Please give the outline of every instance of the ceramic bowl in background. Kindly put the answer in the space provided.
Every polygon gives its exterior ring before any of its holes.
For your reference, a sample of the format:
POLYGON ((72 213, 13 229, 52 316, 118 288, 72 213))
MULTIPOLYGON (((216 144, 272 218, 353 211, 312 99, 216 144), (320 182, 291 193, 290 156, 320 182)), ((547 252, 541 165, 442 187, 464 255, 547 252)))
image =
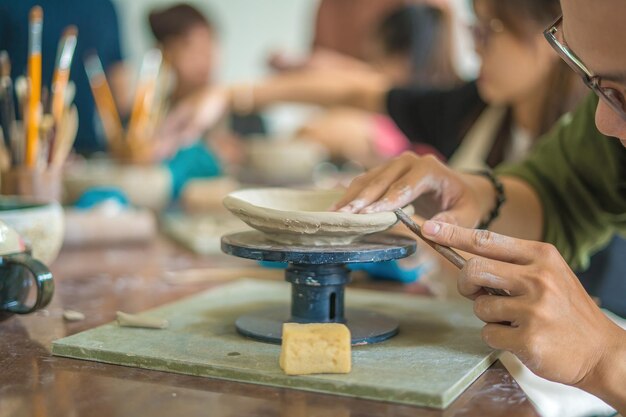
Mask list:
POLYGON ((222 202, 227 195, 241 188, 241 185, 236 180, 229 177, 219 177, 217 178, 207 178, 193 179, 187 182, 181 194, 181 204, 186 213, 207 213, 225 212, 222 202))
POLYGON ((328 159, 328 153, 322 145, 311 141, 301 140, 283 140, 255 139, 247 142, 246 149, 248 174, 255 183, 284 184, 311 183, 315 169, 320 164, 328 159))
POLYGON ((171 176, 167 168, 159 165, 127 165, 119 164, 110 160, 91 160, 87 163, 77 163, 68 167, 64 173, 63 180, 66 202, 73 203, 88 189, 98 187, 110 187, 117 188, 125 194, 133 205, 158 211, 166 207, 171 197, 172 183, 171 176))
MULTIPOLYGON (((388 229, 398 221, 393 211, 370 214, 356 214, 327 211, 343 194, 344 190, 299 190, 280 188, 264 188, 237 191, 228 195, 224 200, 224 205, 235 215, 252 227, 263 232, 269 240, 283 244, 300 244, 316 246, 327 245, 348 245, 361 237, 388 229)), ((409 214, 414 213, 410 205, 404 209, 409 214)))
POLYGON ((63 243, 64 225, 64 218, 62 206, 55 201, 48 202, 32 198, 12 196, 1 196, 0 201, 0 220, 13 229, 23 238, 25 242, 32 250, 32 256, 48 265, 56 259, 63 243))

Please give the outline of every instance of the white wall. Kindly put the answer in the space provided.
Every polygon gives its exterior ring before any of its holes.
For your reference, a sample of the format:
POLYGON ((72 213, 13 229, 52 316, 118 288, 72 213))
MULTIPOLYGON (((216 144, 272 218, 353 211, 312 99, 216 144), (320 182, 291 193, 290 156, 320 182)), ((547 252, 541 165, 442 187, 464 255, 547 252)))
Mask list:
MULTIPOLYGON (((307 51, 311 42, 313 22, 318 0, 186 0, 212 16, 220 29, 223 48, 222 54, 223 64, 221 69, 220 78, 225 81, 245 81, 257 78, 266 72, 266 57, 271 50, 282 49, 296 53, 303 53, 307 51)), ((142 54, 153 42, 145 17, 151 9, 179 2, 179 0, 114 0, 117 6, 122 28, 122 43, 126 56, 137 62, 142 54)), ((463 77, 470 78, 476 74, 477 60, 471 51, 472 45, 463 29, 472 19, 467 0, 449 0, 456 12, 457 30, 455 38, 458 44, 455 62, 458 69, 463 77)))
MULTIPOLYGON (((317 5, 317 0, 186 0, 208 14, 218 26, 222 43, 222 66, 219 76, 224 81, 243 81, 257 78, 266 72, 266 58, 271 50, 282 49, 296 53, 303 53, 310 47, 314 12, 317 5)), ((137 64, 143 52, 153 44, 146 17, 149 11, 153 8, 180 2, 176 0, 115 0, 121 23, 123 53, 137 64)))
POLYGON ((473 12, 470 7, 470 1, 466 0, 449 0, 453 8, 455 16, 454 37, 456 45, 455 50, 455 57, 454 62, 460 76, 466 79, 474 79, 477 75, 479 67, 479 62, 478 58, 474 52, 474 46, 468 28, 474 19, 473 12))

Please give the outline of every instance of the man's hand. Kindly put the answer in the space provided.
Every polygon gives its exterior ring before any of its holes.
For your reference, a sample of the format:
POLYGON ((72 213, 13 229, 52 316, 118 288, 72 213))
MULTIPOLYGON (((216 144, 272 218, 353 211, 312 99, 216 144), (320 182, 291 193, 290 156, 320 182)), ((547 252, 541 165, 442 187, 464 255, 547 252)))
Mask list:
POLYGON ((458 288, 461 294, 473 300, 475 314, 487 324, 483 329, 483 339, 490 347, 511 351, 537 375, 558 382, 579 387, 594 392, 608 374, 607 368, 615 367, 626 360, 624 354, 625 332, 606 317, 586 292, 575 275, 554 247, 548 244, 511 238, 483 230, 472 230, 439 222, 427 221, 421 229, 426 237, 440 244, 457 248, 477 256, 468 261, 458 282, 458 288), (488 296, 482 287, 491 287, 510 291, 511 297, 488 296))
POLYGON ((343 197, 333 208, 339 211, 357 213, 369 213, 392 210, 416 201, 416 210, 420 215, 428 218, 435 214, 434 220, 471 227, 476 226, 489 212, 495 202, 493 187, 487 180, 479 176, 461 174, 451 169, 432 156, 420 157, 410 152, 405 152, 400 156, 383 165, 373 169, 355 179, 343 197))

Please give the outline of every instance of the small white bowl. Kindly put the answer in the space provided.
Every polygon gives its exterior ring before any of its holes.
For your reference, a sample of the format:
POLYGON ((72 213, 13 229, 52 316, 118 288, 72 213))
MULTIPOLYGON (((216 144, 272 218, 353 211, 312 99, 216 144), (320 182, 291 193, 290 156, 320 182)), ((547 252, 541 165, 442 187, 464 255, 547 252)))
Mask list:
POLYGON ((4 196, 0 200, 0 220, 20 234, 31 248, 33 257, 48 265, 56 259, 63 244, 64 232, 64 216, 62 207, 56 202, 44 202, 33 198, 4 196))
MULTIPOLYGON (((347 245, 361 237, 388 229, 398 221, 393 211, 370 214, 354 214, 328 211, 332 204, 339 200, 344 192, 340 190, 297 190, 278 188, 265 188, 236 191, 228 195, 224 200, 225 207, 253 228, 263 232, 269 240, 283 244, 300 244, 313 246, 334 245, 347 245)), ((408 213, 412 213, 412 207, 404 208, 408 213)))

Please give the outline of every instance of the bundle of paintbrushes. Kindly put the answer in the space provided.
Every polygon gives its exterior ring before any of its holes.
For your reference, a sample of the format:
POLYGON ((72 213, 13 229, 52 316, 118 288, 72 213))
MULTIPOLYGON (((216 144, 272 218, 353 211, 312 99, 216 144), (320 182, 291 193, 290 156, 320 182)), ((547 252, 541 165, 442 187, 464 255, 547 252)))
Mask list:
POLYGON ((144 56, 140 71, 128 125, 123 125, 99 57, 95 53, 85 58, 85 67, 98 111, 107 140, 110 153, 115 158, 126 163, 146 163, 151 162, 155 144, 153 139, 156 128, 165 113, 166 93, 167 88, 166 73, 162 69, 162 56, 159 50, 154 49, 147 52, 144 56))
POLYGON ((77 41, 77 29, 73 26, 67 27, 60 40, 56 58, 56 63, 50 89, 42 85, 42 44, 43 12, 40 6, 31 9, 29 20, 29 44, 27 68, 27 74, 16 78, 14 84, 11 78, 11 59, 5 51, 0 52, 0 171, 2 194, 14 194, 59 199, 61 187, 60 170, 72 149, 78 127, 78 112, 73 103, 75 92, 75 85, 69 79, 71 65, 77 41))
POLYGON ((67 27, 60 40, 51 87, 42 86, 42 45, 43 11, 38 5, 30 11, 29 26, 29 43, 27 75, 18 77, 15 81, 15 88, 10 76, 11 66, 8 54, 4 51, 0 52, 0 121, 1 129, 0 166, 3 172, 19 168, 35 171, 44 171, 61 167, 71 151, 78 127, 78 115, 76 107, 72 104, 75 92, 75 86, 69 79, 70 68, 77 41, 77 29, 73 26, 67 27), (17 109, 14 103, 14 93, 17 100, 17 109), (18 116, 23 121, 18 123, 18 116))

